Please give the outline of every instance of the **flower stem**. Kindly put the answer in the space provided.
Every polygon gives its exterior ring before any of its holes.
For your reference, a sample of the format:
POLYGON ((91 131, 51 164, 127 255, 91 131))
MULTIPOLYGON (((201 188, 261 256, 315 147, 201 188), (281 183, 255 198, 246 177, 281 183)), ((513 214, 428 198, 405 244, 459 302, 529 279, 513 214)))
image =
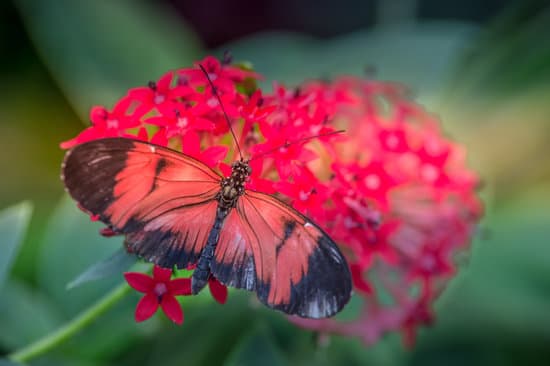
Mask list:
POLYGON ((89 308, 85 310, 72 320, 55 331, 44 336, 44 337, 25 347, 8 355, 9 359, 16 362, 23 363, 43 354, 59 345, 84 328, 97 318, 108 310, 120 300, 129 292, 130 288, 125 282, 108 293, 89 308))

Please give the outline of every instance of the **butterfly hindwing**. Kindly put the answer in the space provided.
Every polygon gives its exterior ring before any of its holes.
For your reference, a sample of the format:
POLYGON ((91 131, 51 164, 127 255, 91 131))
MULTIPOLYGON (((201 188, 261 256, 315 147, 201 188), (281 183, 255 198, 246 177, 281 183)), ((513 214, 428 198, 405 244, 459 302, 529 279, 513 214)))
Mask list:
POLYGON ((351 296, 351 276, 346 261, 336 245, 327 234, 301 214, 274 197, 258 192, 248 191, 238 200, 236 209, 230 212, 224 224, 211 268, 214 275, 224 284, 256 291, 260 301, 268 306, 288 313, 311 318, 321 318, 330 316, 341 310, 351 296))
POLYGON ((177 264, 180 268, 195 262, 204 246, 215 219, 217 203, 215 197, 219 190, 220 176, 204 164, 192 158, 169 149, 134 140, 119 138, 110 138, 88 142, 77 146, 67 153, 63 166, 63 178, 68 192, 84 209, 97 216, 114 231, 121 234, 126 234, 126 244, 129 250, 146 259, 164 267, 171 267, 177 264))

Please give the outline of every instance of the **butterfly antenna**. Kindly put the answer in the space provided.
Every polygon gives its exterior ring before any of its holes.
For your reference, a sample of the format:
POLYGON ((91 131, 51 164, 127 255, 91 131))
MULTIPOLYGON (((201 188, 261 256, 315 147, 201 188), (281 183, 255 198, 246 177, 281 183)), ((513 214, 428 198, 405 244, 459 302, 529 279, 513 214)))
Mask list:
POLYGON ((243 160, 243 156, 239 145, 234 131, 231 125, 231 122, 225 109, 220 96, 208 73, 204 67, 199 62, 199 66, 202 71, 206 77, 212 89, 213 94, 215 95, 224 115, 226 121, 228 125, 229 129, 237 147, 238 152, 241 160, 243 160))
POLYGON ((322 134, 315 135, 309 136, 295 140, 290 141, 286 141, 285 143, 254 156, 250 159, 248 160, 250 161, 254 160, 265 155, 267 155, 279 149, 284 147, 288 147, 292 145, 305 142, 314 139, 338 134, 343 133, 346 131, 344 130, 336 130, 338 131, 333 131, 322 134))

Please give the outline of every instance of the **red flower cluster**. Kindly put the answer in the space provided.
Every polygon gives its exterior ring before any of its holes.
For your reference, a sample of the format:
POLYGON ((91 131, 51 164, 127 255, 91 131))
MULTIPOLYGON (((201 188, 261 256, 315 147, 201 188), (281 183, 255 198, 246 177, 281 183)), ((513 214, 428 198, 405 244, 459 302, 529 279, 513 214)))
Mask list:
POLYGON ((433 317, 431 305, 456 270, 453 257, 467 246, 475 230, 483 210, 475 191, 478 184, 477 176, 465 167, 465 150, 444 137, 435 118, 409 99, 407 90, 398 85, 352 78, 343 78, 331 83, 307 83, 302 88, 304 94, 314 93, 316 102, 310 108, 318 104, 323 108, 332 103, 334 113, 330 118, 338 127, 346 130, 345 144, 335 144, 330 169, 333 175, 329 182, 330 202, 324 205, 326 220, 321 222, 334 239, 347 248, 356 292, 364 298, 363 309, 358 319, 345 323, 332 319, 317 321, 294 319, 297 324, 314 330, 361 337, 368 344, 375 342, 385 332, 396 329, 403 329, 406 344, 414 344, 415 329, 418 325, 431 323, 433 317), (339 102, 333 103, 335 95, 347 96, 339 102), (392 300, 388 306, 388 295, 392 300))
MULTIPOLYGON (((482 207, 475 193, 478 178, 464 166, 464 149, 443 137, 436 119, 408 98, 407 91, 398 85, 349 77, 329 82, 308 82, 292 90, 274 83, 273 93, 265 93, 256 87, 257 73, 208 57, 200 62, 213 82, 230 120, 245 158, 251 158, 252 175, 247 188, 277 195, 317 222, 342 246, 351 266, 356 293, 364 299, 364 310, 356 321, 343 323, 333 319, 319 320, 292 319, 298 325, 319 331, 358 336, 368 343, 372 343, 388 330, 403 329, 409 343, 414 339, 414 328, 432 320, 431 305, 455 270, 453 255, 467 246, 482 212, 482 207), (393 300, 391 306, 379 299, 389 295, 393 300)), ((109 136, 130 136, 180 150, 227 174, 230 162, 239 158, 217 98, 198 66, 169 72, 146 87, 133 89, 109 111, 95 106, 91 114, 92 125, 75 138, 62 144, 64 149, 82 142, 109 136)), ((151 294, 143 312, 146 316, 161 306, 173 321, 179 322, 179 313, 166 310, 161 299, 153 303, 151 294)), ((155 288, 132 286, 140 291, 156 295, 155 288)), ((176 294, 168 291, 168 298, 176 294)))

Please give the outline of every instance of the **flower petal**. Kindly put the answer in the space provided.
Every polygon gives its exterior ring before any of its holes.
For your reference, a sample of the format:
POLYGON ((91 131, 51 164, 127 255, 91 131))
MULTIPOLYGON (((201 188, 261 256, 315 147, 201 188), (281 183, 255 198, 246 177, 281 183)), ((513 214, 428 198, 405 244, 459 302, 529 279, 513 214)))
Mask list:
POLYGON ((209 287, 210 292, 213 297, 218 303, 223 304, 225 303, 227 299, 228 293, 227 287, 221 283, 214 277, 211 276, 208 281, 209 287))
POLYGON ((350 267, 352 275, 353 282, 355 286, 355 289, 362 292, 366 294, 372 294, 373 290, 371 286, 364 278, 363 274, 364 270, 360 265, 356 264, 351 264, 350 267))
POLYGON ((170 279, 172 275, 172 269, 168 268, 163 268, 159 266, 155 265, 153 269, 153 275, 155 282, 168 282, 170 279))
POLYGON ((179 325, 183 324, 183 311, 179 303, 174 296, 167 295, 162 298, 161 307, 166 316, 170 319, 175 323, 179 325))
POLYGON ((157 82, 157 87, 159 91, 163 92, 168 90, 172 81, 173 77, 173 72, 169 71, 160 78, 157 82))
POLYGON ((213 168, 214 167, 225 158, 229 149, 227 146, 212 146, 203 151, 201 155, 202 155, 200 160, 204 162, 209 166, 213 168))
POLYGON ((192 291, 191 290, 191 278, 178 278, 173 280, 172 280, 167 283, 169 293, 172 295, 191 295, 192 291))
POLYGON ((137 272, 124 272, 124 276, 127 282, 131 287, 140 292, 145 293, 150 292, 154 285, 154 280, 149 276, 145 274, 137 272))
POLYGON ((141 322, 150 318, 157 310, 159 304, 157 298, 154 294, 150 293, 144 296, 138 303, 136 307, 135 314, 135 322, 141 322))

